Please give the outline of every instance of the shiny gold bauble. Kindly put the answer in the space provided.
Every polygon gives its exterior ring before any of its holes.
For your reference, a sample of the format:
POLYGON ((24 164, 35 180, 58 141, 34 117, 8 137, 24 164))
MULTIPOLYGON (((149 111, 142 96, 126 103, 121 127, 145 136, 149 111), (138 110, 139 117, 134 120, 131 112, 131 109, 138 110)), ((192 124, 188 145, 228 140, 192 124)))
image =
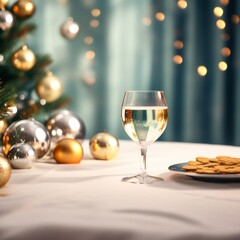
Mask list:
POLYGON ((18 49, 12 56, 12 63, 15 68, 22 71, 27 71, 31 69, 35 64, 36 62, 36 58, 33 52, 29 49, 28 49, 26 45, 25 45, 18 49))
POLYGON ((2 8, 6 6, 8 2, 8 0, 0 0, 0 8, 2 8))
POLYGON ((62 83, 61 81, 50 72, 48 72, 45 76, 39 79, 36 85, 35 90, 40 99, 45 99, 47 103, 48 102, 52 102, 58 99, 61 95, 63 90, 62 83))
POLYGON ((35 6, 33 2, 30 0, 17 0, 12 7, 12 11, 15 16, 22 19, 30 17, 34 14, 35 10, 35 6))
POLYGON ((7 159, 2 156, 0 156, 0 188, 4 186, 8 181, 11 175, 11 166, 8 161, 7 159))
POLYGON ((92 137, 89 143, 90 151, 93 156, 95 159, 106 160, 110 160, 116 157, 118 153, 119 149, 119 143, 117 139, 112 135, 108 133, 103 132, 97 134, 92 137))
POLYGON ((3 134, 4 133, 8 126, 7 121, 5 119, 1 119, 3 120, 0 120, 0 134, 3 134))
POLYGON ((81 143, 74 139, 66 138, 57 142, 54 147, 53 152, 53 157, 57 163, 68 164, 76 164, 81 162, 84 152, 81 143))

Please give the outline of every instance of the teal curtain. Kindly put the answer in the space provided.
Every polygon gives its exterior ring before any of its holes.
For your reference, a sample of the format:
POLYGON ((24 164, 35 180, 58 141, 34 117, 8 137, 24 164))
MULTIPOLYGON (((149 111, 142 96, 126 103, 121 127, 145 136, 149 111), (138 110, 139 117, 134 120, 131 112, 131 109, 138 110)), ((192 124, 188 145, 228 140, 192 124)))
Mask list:
POLYGON ((239 21, 240 11, 240 0, 234 0, 178 0, 64 0, 53 0, 45 1, 35 0, 37 10, 33 19, 37 25, 37 30, 27 41, 29 46, 36 52, 50 54, 54 61, 50 70, 64 82, 64 94, 71 97, 71 102, 68 108, 78 114, 86 124, 87 138, 91 138, 94 134, 104 131, 109 132, 119 139, 128 139, 121 124, 120 111, 123 94, 127 90, 143 90, 153 89, 165 91, 169 109, 169 120, 168 125, 160 140, 240 145, 240 25, 239 21), (68 17, 72 17, 80 26, 80 34, 73 40, 67 40, 60 35, 60 26, 68 17), (198 73, 198 66, 204 66, 207 70, 206 76, 203 72, 198 73), (93 8, 100 10, 100 16, 94 16, 92 12, 93 8), (96 55, 92 60, 85 56, 90 51, 96 55), (93 40, 93 44, 87 44, 85 39, 90 36, 93 40), (220 12, 214 13, 215 7, 220 7, 220 12), (93 20, 99 25, 92 28, 93 20), (91 79, 95 79, 95 84, 89 84, 91 79), (224 48, 232 53, 223 53, 224 48), (219 67, 221 60, 223 65, 219 67), (220 17, 222 8, 223 13, 220 17))

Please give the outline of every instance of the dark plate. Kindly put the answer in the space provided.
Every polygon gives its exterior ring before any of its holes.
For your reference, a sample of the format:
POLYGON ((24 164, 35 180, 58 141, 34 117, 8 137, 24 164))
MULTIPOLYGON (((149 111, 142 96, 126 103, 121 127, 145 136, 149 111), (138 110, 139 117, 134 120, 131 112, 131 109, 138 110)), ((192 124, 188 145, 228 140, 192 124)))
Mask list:
POLYGON ((240 174, 202 174, 187 172, 181 168, 189 163, 185 162, 183 163, 174 164, 168 167, 169 171, 176 173, 181 174, 192 177, 193 178, 200 180, 210 180, 217 181, 215 180, 226 181, 240 181, 240 174))

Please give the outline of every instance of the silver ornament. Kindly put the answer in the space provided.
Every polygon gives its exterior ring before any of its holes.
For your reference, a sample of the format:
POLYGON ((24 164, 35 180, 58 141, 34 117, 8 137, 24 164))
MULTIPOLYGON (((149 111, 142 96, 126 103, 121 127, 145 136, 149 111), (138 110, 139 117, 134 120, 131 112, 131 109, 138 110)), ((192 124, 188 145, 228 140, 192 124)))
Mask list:
POLYGON ((45 126, 39 122, 34 120, 28 119, 23 120, 17 121, 11 124, 6 130, 3 136, 3 151, 5 155, 7 155, 12 146, 18 143, 27 143, 31 145, 35 150, 38 156, 38 158, 42 158, 48 151, 50 148, 50 136, 45 126))
POLYGON ((71 18, 69 18, 62 24, 60 29, 61 35, 67 39, 71 40, 75 38, 78 34, 80 29, 79 25, 71 18))
POLYGON ((7 155, 7 160, 8 158, 10 165, 11 163, 12 168, 19 169, 27 169, 32 168, 35 163, 37 160, 37 154, 35 150, 30 144, 26 143, 19 143, 12 146, 7 155))
POLYGON ((12 16, 11 12, 4 10, 2 11, 0 11, 0 29, 2 29, 4 31, 10 29, 13 25, 13 14, 12 16))
POLYGON ((61 139, 66 138, 70 138, 75 139, 81 142, 82 142, 85 136, 85 126, 83 121, 75 114, 70 111, 63 109, 65 110, 60 110, 58 111, 49 118, 46 124, 46 127, 49 131, 52 143, 55 143, 61 139))

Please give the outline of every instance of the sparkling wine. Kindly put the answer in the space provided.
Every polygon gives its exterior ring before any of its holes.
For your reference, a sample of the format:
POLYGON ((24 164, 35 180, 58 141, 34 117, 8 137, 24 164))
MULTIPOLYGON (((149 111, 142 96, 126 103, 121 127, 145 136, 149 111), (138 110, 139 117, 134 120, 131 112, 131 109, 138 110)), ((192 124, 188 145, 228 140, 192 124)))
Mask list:
POLYGON ((151 107, 149 106, 127 107, 127 106, 122 108, 122 121, 126 132, 133 141, 142 145, 148 145, 156 141, 161 135, 165 129, 167 124, 168 118, 168 107, 161 107, 155 106, 151 107))

